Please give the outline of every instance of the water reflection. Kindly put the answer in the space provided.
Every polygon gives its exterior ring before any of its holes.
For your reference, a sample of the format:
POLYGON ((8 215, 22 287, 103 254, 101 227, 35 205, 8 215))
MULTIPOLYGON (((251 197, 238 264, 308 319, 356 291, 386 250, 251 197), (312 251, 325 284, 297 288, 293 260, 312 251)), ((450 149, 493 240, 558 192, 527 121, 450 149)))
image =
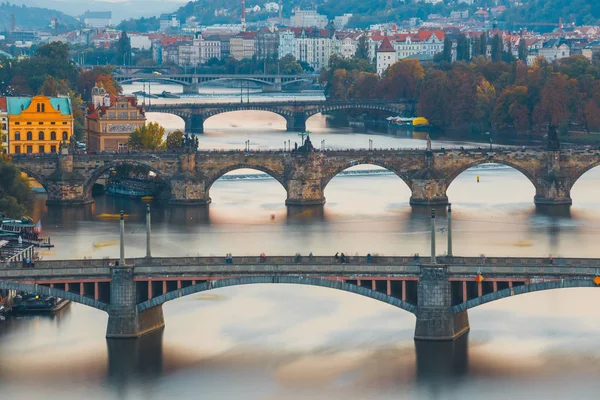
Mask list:
POLYGON ((141 381, 150 379, 154 376, 160 375, 163 370, 163 331, 162 329, 137 339, 106 339, 108 359, 108 372, 107 377, 112 386, 116 388, 123 388, 127 386, 134 385, 136 380, 141 381))
POLYGON ((415 341, 417 379, 420 384, 430 388, 435 392, 435 388, 445 384, 449 381, 454 381, 467 375, 469 362, 468 355, 468 333, 453 341, 439 341, 435 342, 425 341, 415 341))

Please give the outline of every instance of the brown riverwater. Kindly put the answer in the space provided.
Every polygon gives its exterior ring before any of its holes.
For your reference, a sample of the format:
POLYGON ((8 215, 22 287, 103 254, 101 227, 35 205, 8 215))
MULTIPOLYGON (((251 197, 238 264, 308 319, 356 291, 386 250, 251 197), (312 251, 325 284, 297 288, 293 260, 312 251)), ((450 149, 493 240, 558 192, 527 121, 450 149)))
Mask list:
MULTIPOLYGON (((74 303, 55 317, 32 317, 0 321, 0 398, 45 399, 469 399, 541 398, 596 399, 600 372, 600 292, 593 289, 566 289, 529 294, 490 303, 469 311, 472 330, 467 339, 453 344, 415 344, 412 339, 415 318, 409 313, 361 296, 319 288, 290 285, 258 285, 220 289, 205 295, 190 296, 165 304, 165 332, 136 341, 105 341, 106 314, 74 303)), ((410 191, 396 175, 376 173, 369 166, 356 166, 353 174, 336 176, 326 188, 327 203, 321 208, 285 208, 285 191, 275 180, 253 175, 257 171, 234 171, 238 178, 218 180, 211 189, 212 205, 205 207, 186 208, 153 206, 153 254, 158 256, 225 254, 333 254, 338 251, 350 254, 429 254, 429 210, 409 207, 410 191)), ((463 255, 560 256, 600 257, 600 169, 591 170, 576 183, 572 193, 574 204, 570 209, 537 209, 533 204, 534 188, 524 176, 509 167, 465 171, 449 188, 448 195, 453 205, 454 253, 463 255)), ((132 216, 126 222, 127 256, 145 255, 144 205, 138 201, 100 196, 92 207, 73 209, 47 208, 41 195, 36 204, 34 219, 41 218, 45 235, 50 235, 57 248, 44 252, 44 258, 67 258, 117 256, 119 246, 94 247, 118 238, 118 221, 104 220, 98 215, 124 210, 132 216)), ((202 148, 243 148, 247 139, 264 148, 275 148, 289 136, 278 116, 233 112, 212 118, 199 142, 202 148)), ((384 147, 425 147, 423 140, 353 133, 346 129, 326 129, 323 118, 313 117, 309 122, 315 144, 324 139, 332 147, 367 147, 369 137, 384 147)), ((176 117, 157 117, 171 130, 181 123, 176 117)), ((438 232, 439 254, 445 252, 445 232, 438 232)), ((439 228, 445 227, 445 213, 440 209, 439 228)))

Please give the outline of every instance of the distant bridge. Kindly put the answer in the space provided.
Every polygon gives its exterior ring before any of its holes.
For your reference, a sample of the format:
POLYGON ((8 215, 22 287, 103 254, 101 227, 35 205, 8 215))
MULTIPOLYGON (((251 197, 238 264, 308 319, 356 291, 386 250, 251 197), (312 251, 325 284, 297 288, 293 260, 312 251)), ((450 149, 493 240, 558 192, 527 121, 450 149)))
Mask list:
POLYGON ((416 318, 415 339, 426 340, 452 340, 469 331, 468 309, 493 301, 526 293, 563 288, 596 287, 600 284, 600 259, 494 258, 440 257, 435 264, 412 257, 352 257, 342 265, 332 257, 304 257, 274 256, 262 260, 258 257, 235 257, 229 265, 223 257, 147 258, 126 259, 125 265, 111 266, 114 260, 65 260, 36 262, 35 268, 10 267, 0 264, 0 289, 26 291, 63 298, 107 312, 109 316, 107 334, 109 338, 137 337, 164 327, 162 306, 165 302, 200 292, 233 286, 253 284, 290 284, 316 286, 354 293, 389 304, 414 314, 416 318))
POLYGON ((264 90, 274 92, 281 91, 284 86, 299 83, 315 83, 319 76, 314 74, 294 75, 247 74, 173 74, 167 73, 161 74, 149 73, 124 73, 114 75, 114 79, 118 82, 122 84, 137 82, 156 82, 180 84, 184 86, 184 93, 197 93, 200 86, 207 83, 219 81, 241 81, 252 82, 262 86, 264 90))
POLYGON ((202 133, 204 129, 204 121, 213 116, 227 112, 252 110, 272 112, 286 118, 286 126, 289 131, 305 131, 308 118, 319 113, 340 110, 380 111, 390 115, 413 116, 416 110, 416 102, 407 100, 386 101, 382 100, 353 100, 351 101, 290 101, 256 102, 204 103, 153 104, 146 107, 146 111, 172 114, 180 116, 185 122, 185 131, 191 133, 202 133))

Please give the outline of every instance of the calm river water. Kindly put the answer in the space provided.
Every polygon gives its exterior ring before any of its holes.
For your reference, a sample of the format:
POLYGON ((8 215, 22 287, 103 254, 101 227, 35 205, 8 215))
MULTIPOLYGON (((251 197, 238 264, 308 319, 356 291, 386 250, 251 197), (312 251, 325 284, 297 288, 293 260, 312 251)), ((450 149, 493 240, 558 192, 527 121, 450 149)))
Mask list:
MULTIPOLYGON (((165 304, 165 332, 134 341, 105 341, 106 314, 74 303, 57 316, 11 319, 0 322, 0 398, 44 399, 350 399, 417 399, 596 398, 600 383, 600 292, 592 289, 567 289, 522 295, 469 310, 472 331, 467 339, 451 344, 418 344, 412 340, 415 317, 399 309, 352 294, 311 287, 260 285, 216 290, 209 295, 190 296, 165 304)), ((400 179, 375 168, 356 166, 352 174, 336 176, 326 188, 327 205, 315 208, 285 208, 285 191, 277 182, 254 171, 237 171, 214 184, 210 194, 214 203, 207 207, 185 208, 153 206, 153 252, 154 256, 226 254, 335 254, 429 254, 429 210, 409 207, 410 191, 400 179)), ((533 204, 534 188, 524 176, 509 168, 469 169, 455 180, 447 192, 453 205, 454 253, 463 255, 560 256, 600 257, 600 169, 589 171, 572 190, 574 205, 569 209, 537 209, 533 204)), ((93 206, 77 209, 47 208, 39 196, 33 218, 42 220, 44 233, 50 235, 57 248, 44 253, 45 259, 117 256, 118 221, 101 219, 100 214, 125 210, 130 216, 126 223, 127 256, 144 256, 144 205, 138 201, 99 196, 93 206)), ((247 139, 253 148, 280 148, 285 140, 300 140, 294 134, 286 133, 284 120, 269 114, 241 112, 211 117, 200 140, 200 148, 243 148, 247 139)), ((367 147, 370 138, 377 147, 426 147, 421 139, 351 133, 350 129, 329 129, 318 115, 308 122, 315 145, 325 139, 327 147, 367 147)), ((149 115, 170 129, 182 128, 183 122, 176 117, 149 115)), ((438 243, 443 254, 445 236, 439 231, 438 243)), ((445 225, 444 211, 440 209, 439 228, 445 225)), ((434 147, 450 145, 434 142, 434 147)))

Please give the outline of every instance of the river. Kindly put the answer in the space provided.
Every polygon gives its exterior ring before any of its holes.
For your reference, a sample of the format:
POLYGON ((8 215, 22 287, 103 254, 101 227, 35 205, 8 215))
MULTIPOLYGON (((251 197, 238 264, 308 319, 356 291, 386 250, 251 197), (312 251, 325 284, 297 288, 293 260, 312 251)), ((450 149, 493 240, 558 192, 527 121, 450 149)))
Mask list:
MULTIPOLYGON (((2 398, 45 399, 286 399, 418 399, 597 398, 599 368, 600 292, 593 289, 565 289, 521 295, 468 310, 472 330, 467 339, 452 344, 416 343, 412 340, 415 320, 411 314, 379 302, 348 293, 303 286, 256 285, 215 290, 204 295, 190 296, 164 304, 166 330, 138 341, 105 341, 107 315, 75 303, 54 317, 29 317, 0 321, 0 390, 2 398)), ((226 254, 300 254, 330 255, 336 252, 392 255, 429 254, 429 209, 409 207, 410 190, 398 177, 374 167, 358 166, 332 180, 325 190, 327 202, 323 207, 289 208, 284 205, 286 191, 275 181, 255 171, 235 171, 211 187, 212 204, 207 207, 165 207, 153 203, 153 254, 157 256, 226 254)), ((534 186, 515 169, 494 167, 467 170, 454 181, 447 192, 453 207, 454 255, 599 257, 600 227, 600 168, 588 171, 572 189, 572 208, 537 209, 533 204, 534 186)), ((118 239, 118 221, 102 219, 100 215, 125 209, 127 256, 145 255, 144 205, 138 201, 99 196, 90 207, 65 209, 44 206, 45 196, 37 196, 33 218, 42 220, 44 234, 51 235, 56 248, 42 253, 45 259, 118 256, 118 245, 93 246, 118 239)), ((285 140, 301 140, 286 131, 283 119, 267 113, 239 112, 212 117, 206 124, 206 133, 200 137, 200 148, 243 148, 247 139, 253 148, 280 148, 285 140)), ((370 138, 376 147, 425 148, 423 139, 356 133, 346 128, 327 128, 324 117, 314 116, 308 122, 315 145, 324 140, 330 148, 366 148, 370 138)), ((182 128, 183 122, 174 116, 148 115, 170 129, 182 128)), ((437 232, 441 255, 446 243, 445 232, 437 232)), ((446 225, 444 209, 438 209, 440 229, 446 225)), ((433 142, 434 147, 465 144, 433 142)))

